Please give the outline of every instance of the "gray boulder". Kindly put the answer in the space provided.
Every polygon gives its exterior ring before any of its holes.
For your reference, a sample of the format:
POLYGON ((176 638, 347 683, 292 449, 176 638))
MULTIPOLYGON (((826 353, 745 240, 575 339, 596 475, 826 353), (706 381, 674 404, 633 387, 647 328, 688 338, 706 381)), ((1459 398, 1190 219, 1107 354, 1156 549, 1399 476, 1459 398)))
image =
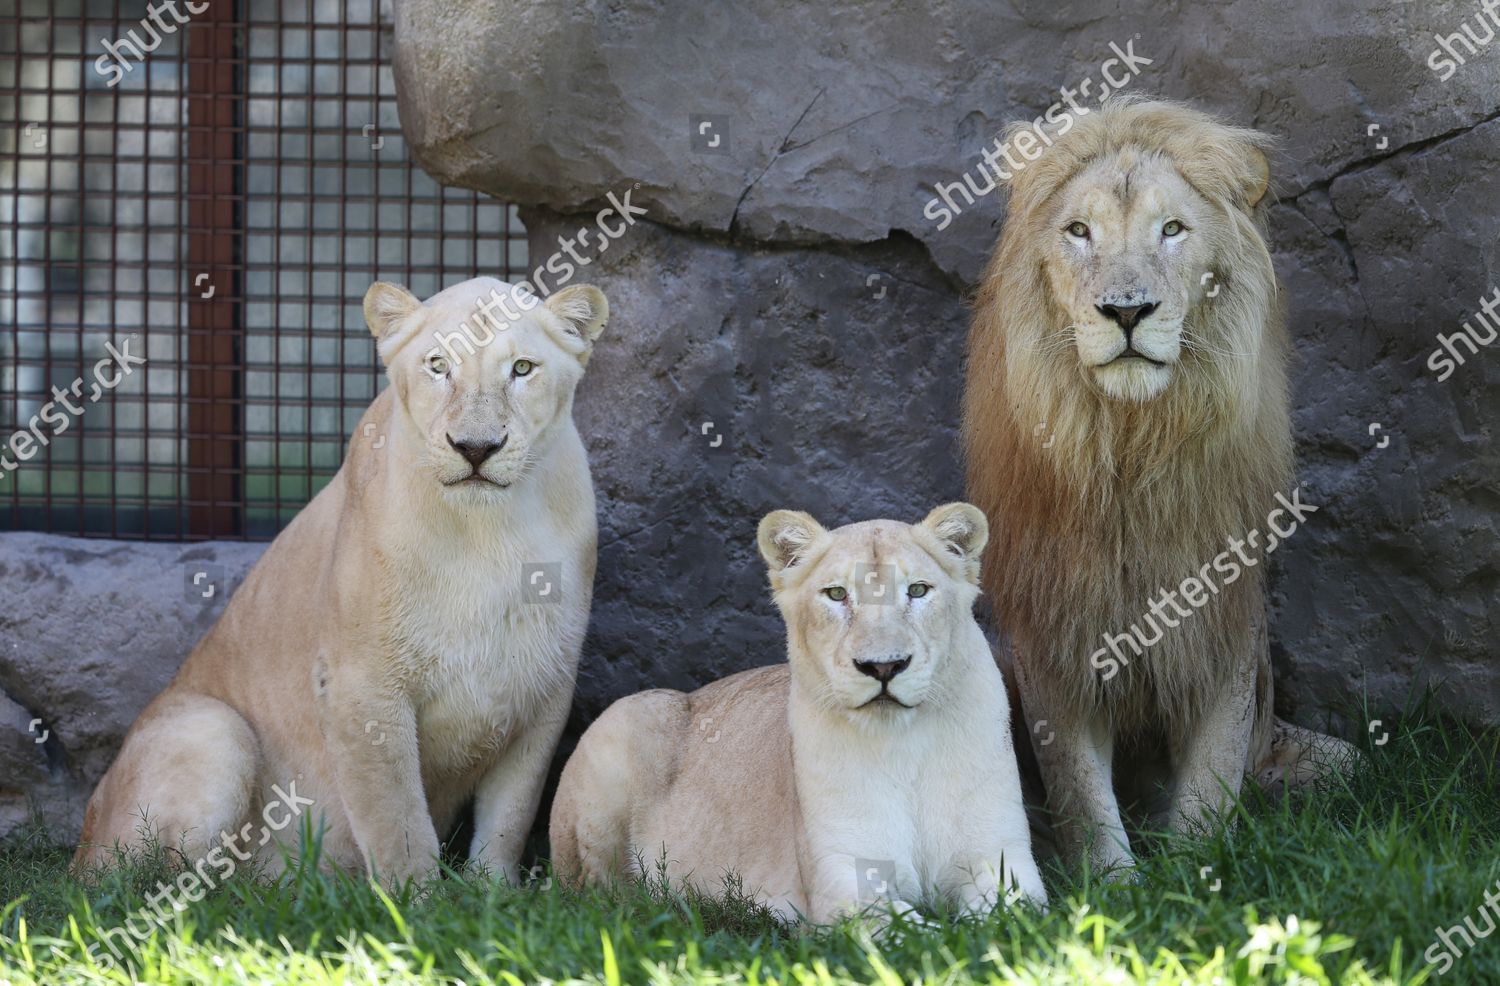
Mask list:
POLYGON ((165 684, 220 613, 231 592, 266 547, 262 544, 220 542, 176 544, 108 541, 14 532, 0 534, 0 582, 6 597, 0 613, 0 839, 37 811, 59 841, 76 840, 88 796, 111 762, 134 718, 165 684))
POLYGON ((519 3, 514 0, 397 0, 395 65, 403 128, 416 158, 435 178, 524 205, 535 266, 626 188, 648 215, 578 273, 610 294, 615 316, 578 402, 601 495, 603 533, 596 612, 580 690, 578 726, 616 696, 649 685, 693 686, 735 669, 779 659, 781 635, 752 543, 757 517, 775 506, 805 506, 832 524, 882 514, 910 518, 963 493, 954 437, 965 306, 1004 213, 1003 191, 966 201, 953 189, 1007 122, 1040 116, 1068 88, 1084 107, 1135 58, 1127 90, 1188 100, 1281 138, 1270 227, 1298 354, 1293 374, 1300 482, 1320 511, 1277 555, 1272 595, 1279 703, 1285 716, 1316 726, 1330 706, 1352 714, 1361 695, 1387 709, 1430 682, 1448 709, 1480 722, 1500 723, 1500 664, 1496 663, 1499 459, 1491 433, 1500 407, 1500 346, 1479 353, 1442 383, 1426 365, 1439 333, 1456 332, 1498 281, 1500 56, 1450 40, 1465 64, 1444 65, 1437 35, 1484 34, 1471 2, 1169 5, 1129 0, 1106 11, 1087 3, 682 2, 519 3), (940 182, 962 211, 941 228, 933 203, 940 182))

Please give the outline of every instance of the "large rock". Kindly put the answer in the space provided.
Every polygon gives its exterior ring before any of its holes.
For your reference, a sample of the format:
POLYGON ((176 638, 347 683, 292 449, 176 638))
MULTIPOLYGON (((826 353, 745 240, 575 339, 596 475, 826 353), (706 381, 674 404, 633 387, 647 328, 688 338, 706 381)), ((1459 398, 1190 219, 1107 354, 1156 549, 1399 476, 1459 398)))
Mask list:
POLYGON ((924 212, 936 183, 951 183, 973 168, 1004 123, 1041 115, 1068 86, 1084 108, 1097 104, 1107 78, 1129 78, 1115 51, 1145 59, 1129 89, 1187 98, 1287 139, 1278 177, 1292 195, 1461 131, 1500 111, 1500 52, 1480 53, 1445 82, 1426 64, 1437 34, 1454 35, 1466 21, 1477 32, 1476 5, 1465 0, 1396 5, 1339 0, 1311 5, 1291 0, 1181 6, 1129 0, 1104 15, 1089 1, 1004 4, 965 0, 905 4, 849 0, 812 4, 773 0, 726 4, 637 0, 542 4, 509 0, 397 0, 395 62, 403 130, 416 158, 438 181, 480 189, 508 201, 569 213, 591 208, 623 178, 640 182, 654 220, 686 230, 761 242, 868 242, 902 229, 926 243, 941 266, 972 280, 990 246, 1002 203, 991 195, 942 231, 924 212))
MULTIPOLYGON (((932 506, 961 496, 962 471, 955 454, 961 345, 943 327, 962 323, 963 309, 955 290, 914 242, 903 240, 835 252, 810 250, 748 251, 648 225, 617 241, 621 253, 608 267, 591 267, 585 276, 604 289, 616 314, 598 345, 577 399, 576 417, 588 443, 601 512, 599 575, 574 720, 581 729, 619 695, 654 686, 689 688, 742 668, 784 660, 783 634, 754 539, 759 519, 775 508, 804 509, 831 526, 879 515, 918 521, 932 506), (722 308, 709 315, 704 303, 721 298, 722 308)), ((537 243, 577 228, 553 215, 529 210, 522 215, 537 243)))
POLYGON ((1309 724, 1368 691, 1377 708, 1400 704, 1417 685, 1434 682, 1449 709, 1482 722, 1500 722, 1500 670, 1496 661, 1499 461, 1491 433, 1500 407, 1500 345, 1480 353, 1443 383, 1425 365, 1438 333, 1454 333, 1495 286, 1500 205, 1500 41, 1441 75, 1427 64, 1441 36, 1479 28, 1477 4, 1462 0, 1410 4, 1261 2, 1183 6, 1128 0, 1106 12, 1077 0, 1014 4, 749 1, 737 4, 596 0, 569 5, 490 0, 396 0, 396 70, 403 128, 419 161, 435 178, 525 205, 533 263, 542 263, 607 200, 628 187, 649 216, 592 261, 579 278, 603 285, 616 313, 578 402, 601 495, 603 532, 597 606, 580 692, 580 725, 610 698, 645 685, 689 685, 780 656, 780 633, 752 544, 755 521, 769 507, 805 506, 834 523, 883 513, 910 519, 962 490, 953 441, 964 308, 1003 213, 1003 192, 982 197, 943 229, 927 214, 934 184, 960 181, 1004 123, 1044 113, 1064 85, 1097 103, 1102 64, 1120 49, 1151 60, 1128 88, 1185 99, 1282 138, 1270 227, 1299 357, 1293 371, 1301 482, 1321 511, 1276 555, 1274 637, 1282 712, 1309 724))
POLYGON ((0 839, 37 810, 59 841, 76 840, 87 798, 116 753, 124 735, 139 712, 165 684, 218 615, 231 592, 266 546, 242 543, 173 544, 88 540, 29 533, 4 533, 0 535, 0 584, 5 596, 0 612, 0 839))

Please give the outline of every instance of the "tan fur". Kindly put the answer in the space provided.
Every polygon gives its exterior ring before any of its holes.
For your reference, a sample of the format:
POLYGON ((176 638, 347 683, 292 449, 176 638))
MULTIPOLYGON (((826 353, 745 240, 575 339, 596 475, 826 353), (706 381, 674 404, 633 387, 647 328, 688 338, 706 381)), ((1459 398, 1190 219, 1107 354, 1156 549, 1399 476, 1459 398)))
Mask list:
POLYGON ((556 741, 567 717, 588 612, 595 562, 596 524, 587 461, 571 415, 574 388, 608 313, 603 296, 593 287, 571 287, 543 303, 493 279, 477 279, 448 289, 424 303, 394 285, 376 284, 366 297, 365 313, 392 381, 362 417, 341 470, 272 544, 163 693, 141 714, 90 801, 75 865, 89 867, 152 839, 181 850, 188 866, 229 864, 251 857, 278 867, 282 844, 295 850, 301 820, 322 831, 324 860, 351 869, 367 868, 392 882, 432 872, 439 844, 466 798, 475 797, 474 857, 513 878, 556 741), (513 296, 515 319, 453 363, 440 346, 493 290, 513 296), (263 834, 267 804, 287 793, 312 801, 294 825, 263 834), (537 602, 525 576, 531 563, 554 563, 560 582, 555 603, 537 602), (501 442, 499 449, 473 467, 453 442, 501 442), (522 357, 536 365, 524 378, 516 375, 522 357))
POLYGON ((652 691, 621 699, 589 728, 563 772, 549 827, 556 873, 567 881, 601 882, 653 872, 664 859, 668 879, 718 894, 732 872, 747 892, 784 915, 826 921, 882 900, 905 912, 917 901, 943 895, 968 912, 995 908, 1010 885, 1042 904, 1045 894, 1032 855, 1011 740, 1005 688, 972 612, 986 523, 978 510, 964 503, 936 508, 919 526, 877 520, 827 531, 806 514, 780 510, 763 519, 758 539, 787 628, 788 663, 740 673, 693 692, 652 691), (884 684, 855 665, 897 658, 909 662, 884 684), (835 601, 827 593, 835 586, 848 595, 835 601))
MULTIPOLYGON (((1173 819, 1180 828, 1196 815, 1187 801, 1220 802, 1204 766, 1239 758, 1252 768, 1270 754, 1271 690, 1264 636, 1263 564, 1251 569, 1107 682, 1091 662, 1104 634, 1124 632, 1141 621, 1150 597, 1196 573, 1234 538, 1264 527, 1276 493, 1292 490, 1292 453, 1285 368, 1288 340, 1256 205, 1267 191, 1266 138, 1176 104, 1116 99, 1084 117, 1014 178, 1008 216, 980 288, 970 336, 962 432, 971 498, 990 518, 992 534, 984 578, 1009 641, 1029 724, 1045 718, 1057 741, 1036 748, 1054 808, 1086 824, 1063 829, 1073 845, 1094 829, 1096 863, 1127 865, 1130 857, 1108 787, 1112 760, 1116 782, 1131 772, 1112 754, 1152 740, 1166 743, 1179 781, 1173 819), (1149 301, 1158 306, 1127 338, 1098 304, 1149 301), (1117 357, 1127 344, 1161 363, 1117 357), (1187 232, 1169 238, 1167 222, 1186 219, 1187 232)), ((1222 781, 1237 791, 1239 772, 1222 781)))

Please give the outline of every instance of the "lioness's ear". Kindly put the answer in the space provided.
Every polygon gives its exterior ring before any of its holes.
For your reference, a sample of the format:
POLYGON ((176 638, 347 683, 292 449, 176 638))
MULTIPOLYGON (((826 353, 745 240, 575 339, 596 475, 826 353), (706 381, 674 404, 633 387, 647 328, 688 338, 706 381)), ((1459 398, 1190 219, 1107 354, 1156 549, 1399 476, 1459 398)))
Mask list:
POLYGON ((948 549, 967 563, 977 563, 988 540, 988 522, 983 512, 973 505, 963 502, 957 502, 938 506, 918 525, 928 530, 948 549))
POLYGON ((401 286, 386 282, 376 282, 368 289, 363 302, 364 317, 370 330, 377 340, 384 340, 389 334, 394 325, 420 307, 421 301, 401 286))
POLYGON ((758 542, 759 550, 774 575, 796 564, 805 553, 809 546, 821 536, 826 534, 826 530, 809 514, 799 511, 777 510, 763 518, 758 529, 758 542))
POLYGON ((549 296, 545 302, 545 307, 564 321, 566 329, 584 343, 591 344, 599 337, 605 327, 609 312, 608 302, 602 292, 592 285, 573 285, 549 296))

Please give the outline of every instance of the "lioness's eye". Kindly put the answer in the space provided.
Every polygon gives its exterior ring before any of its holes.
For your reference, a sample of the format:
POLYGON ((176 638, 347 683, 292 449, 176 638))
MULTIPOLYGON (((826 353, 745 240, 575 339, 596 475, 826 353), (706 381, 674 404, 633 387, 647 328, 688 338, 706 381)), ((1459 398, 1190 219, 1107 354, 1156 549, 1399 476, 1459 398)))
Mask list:
POLYGON ((917 582, 909 585, 907 591, 908 596, 912 598, 920 598, 926 595, 931 587, 924 583, 917 582))
POLYGON ((439 353, 431 353, 426 357, 425 364, 427 370, 435 377, 441 377, 445 375, 449 372, 450 366, 448 359, 439 353))
POLYGON ((1087 224, 1080 221, 1074 221, 1067 226, 1066 230, 1068 234, 1076 238, 1085 239, 1089 237, 1090 230, 1087 224))
POLYGON ((823 590, 826 596, 830 599, 837 602, 847 599, 847 591, 844 587, 838 586, 832 586, 823 590))
POLYGON ((514 362, 512 367, 514 376, 519 377, 523 377, 531 373, 534 368, 534 363, 526 359, 519 359, 514 362))
POLYGON ((1164 224, 1162 228, 1162 235, 1166 237, 1174 237, 1179 235, 1185 230, 1185 226, 1179 221, 1175 220, 1171 220, 1164 224))

